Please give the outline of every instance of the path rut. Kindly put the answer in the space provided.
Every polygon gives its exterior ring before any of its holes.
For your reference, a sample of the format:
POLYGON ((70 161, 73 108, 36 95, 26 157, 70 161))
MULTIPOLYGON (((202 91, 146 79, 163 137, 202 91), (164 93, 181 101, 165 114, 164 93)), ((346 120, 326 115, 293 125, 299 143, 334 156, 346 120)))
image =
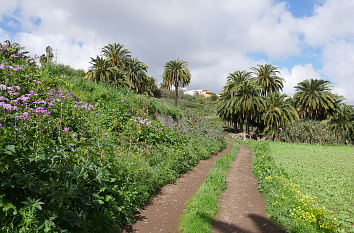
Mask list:
POLYGON ((184 203, 190 199, 204 181, 209 171, 215 163, 216 159, 222 156, 223 154, 232 150, 232 145, 228 139, 228 146, 222 151, 208 159, 199 162, 195 169, 187 173, 180 178, 178 180, 175 184, 170 184, 163 187, 160 193, 135 217, 138 219, 136 223, 125 230, 125 232, 152 233, 159 233, 157 232, 170 233, 177 232, 179 219, 184 209, 184 203))
POLYGON ((257 182, 252 173, 252 155, 250 149, 240 144, 240 150, 227 175, 227 188, 219 199, 219 211, 213 221, 213 233, 281 233, 280 228, 270 220, 267 217, 267 213, 265 210, 265 203, 257 189, 257 182))

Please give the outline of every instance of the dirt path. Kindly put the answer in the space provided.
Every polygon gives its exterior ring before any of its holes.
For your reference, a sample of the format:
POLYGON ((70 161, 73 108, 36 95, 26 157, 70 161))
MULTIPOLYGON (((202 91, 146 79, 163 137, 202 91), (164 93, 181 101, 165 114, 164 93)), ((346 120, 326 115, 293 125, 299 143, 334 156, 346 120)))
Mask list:
POLYGON ((190 199, 204 181, 209 171, 215 163, 215 160, 223 155, 223 154, 232 150, 232 146, 229 140, 227 148, 217 154, 206 160, 201 161, 195 168, 194 170, 189 172, 184 175, 174 184, 168 185, 162 188, 160 194, 155 197, 148 206, 145 207, 137 217, 138 221, 124 232, 153 233, 161 232, 166 233, 172 233, 177 231, 180 216, 184 208, 184 203, 190 199))
POLYGON ((267 213, 265 210, 265 203, 257 189, 257 182, 252 173, 252 155, 250 149, 244 146, 240 145, 240 150, 227 176, 227 188, 226 190, 219 199, 219 212, 213 222, 213 232, 218 233, 276 233, 281 232, 277 226, 267 218, 267 213))

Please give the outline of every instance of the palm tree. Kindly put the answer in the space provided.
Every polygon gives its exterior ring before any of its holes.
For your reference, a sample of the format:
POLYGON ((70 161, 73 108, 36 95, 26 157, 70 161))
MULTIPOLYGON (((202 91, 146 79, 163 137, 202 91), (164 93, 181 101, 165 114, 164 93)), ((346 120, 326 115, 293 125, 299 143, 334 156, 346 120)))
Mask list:
POLYGON ((233 73, 231 73, 228 75, 226 84, 223 89, 223 94, 226 95, 233 95, 233 91, 232 91, 236 86, 245 81, 251 77, 251 72, 241 71, 236 71, 233 73))
POLYGON ((166 63, 164 66, 165 69, 163 73, 163 81, 165 85, 166 86, 170 89, 173 85, 175 89, 175 105, 177 106, 178 93, 178 89, 185 86, 189 84, 191 79, 191 75, 189 70, 188 67, 188 63, 182 60, 172 60, 166 63))
POLYGON ((337 139, 338 141, 341 137, 342 138, 346 140, 354 142, 353 140, 354 130, 354 110, 353 106, 349 106, 344 104, 344 105, 337 109, 333 116, 331 116, 328 123, 331 130, 335 133, 337 139))
POLYGON ((229 100, 230 102, 226 104, 226 108, 227 107, 232 110, 231 114, 240 118, 242 122, 246 123, 246 133, 249 134, 250 132, 250 128, 251 124, 258 121, 261 113, 264 109, 265 105, 264 98, 259 94, 261 87, 256 84, 254 80, 246 80, 235 87, 235 95, 229 100))
POLYGON ((330 91, 329 85, 331 83, 328 81, 317 79, 310 79, 299 83, 295 86, 296 92, 294 95, 295 106, 297 107, 300 117, 304 118, 308 118, 314 120, 321 120, 326 119, 329 113, 335 110, 336 102, 337 99, 330 91))
POLYGON ((97 82, 100 81, 109 81, 111 77, 112 73, 110 69, 110 65, 109 65, 108 61, 101 57, 97 56, 96 58, 91 58, 90 64, 92 65, 89 70, 87 76, 89 80, 97 82))
POLYGON ((296 110, 293 105, 291 98, 284 94, 273 93, 266 96, 266 106, 265 110, 262 115, 262 119, 266 127, 264 132, 271 135, 274 140, 279 138, 280 128, 282 128, 288 124, 298 119, 298 115, 296 110))
POLYGON ((241 117, 237 115, 237 110, 233 108, 235 107, 230 100, 236 93, 236 87, 250 78, 250 72, 242 71, 236 71, 234 72, 229 74, 227 78, 227 81, 225 85, 221 94, 221 99, 224 101, 221 101, 219 106, 218 107, 218 113, 219 117, 230 124, 233 124, 235 132, 235 134, 238 130, 238 129, 242 127, 243 122, 241 117))
POLYGON ((129 59, 129 61, 127 64, 128 75, 129 79, 136 91, 136 93, 140 93, 143 87, 143 85, 147 80, 149 78, 147 72, 148 66, 136 58, 132 59, 129 59))
POLYGON ((116 43, 112 44, 109 44, 103 47, 102 51, 102 55, 107 59, 112 66, 114 66, 122 68, 125 64, 125 63, 130 56, 130 52, 129 50, 124 48, 124 46, 116 43))
POLYGON ((267 64, 263 65, 257 65, 257 67, 252 67, 251 70, 253 70, 254 77, 258 85, 262 87, 261 91, 261 95, 265 96, 269 94, 270 93, 279 92, 283 87, 283 83, 284 79, 278 76, 280 72, 278 71, 278 67, 276 67, 270 64, 267 64))

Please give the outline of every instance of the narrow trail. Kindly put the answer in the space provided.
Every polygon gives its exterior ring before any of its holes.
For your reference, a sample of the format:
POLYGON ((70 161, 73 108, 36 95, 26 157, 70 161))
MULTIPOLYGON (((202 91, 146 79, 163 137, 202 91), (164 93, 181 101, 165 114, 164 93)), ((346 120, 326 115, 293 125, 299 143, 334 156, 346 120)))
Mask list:
POLYGON ((229 139, 227 139, 228 145, 224 150, 206 160, 200 161, 196 167, 191 171, 179 178, 175 184, 169 184, 162 188, 160 193, 141 211, 139 215, 136 216, 137 222, 124 231, 126 232, 151 233, 156 233, 160 232, 167 233, 173 233, 177 231, 179 219, 184 209, 184 203, 192 197, 204 181, 209 171, 215 163, 216 159, 222 156, 223 154, 232 150, 232 145, 229 139))
POLYGON ((267 218, 267 213, 265 210, 265 203, 257 189, 257 182, 252 173, 252 155, 250 149, 240 144, 240 149, 232 166, 227 175, 227 188, 219 199, 219 211, 213 221, 213 232, 218 233, 280 233, 279 227, 267 218))

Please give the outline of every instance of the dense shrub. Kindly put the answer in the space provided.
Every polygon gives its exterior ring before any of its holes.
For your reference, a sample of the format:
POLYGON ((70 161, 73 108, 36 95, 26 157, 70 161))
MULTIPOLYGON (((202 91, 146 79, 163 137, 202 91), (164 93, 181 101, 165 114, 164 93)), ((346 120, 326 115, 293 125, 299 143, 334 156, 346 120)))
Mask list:
POLYGON ((344 144, 345 140, 341 138, 337 138, 335 134, 331 131, 327 122, 323 121, 300 120, 287 126, 280 134, 280 141, 289 142, 299 143, 320 144, 344 144))
POLYGON ((225 143, 220 132, 216 132, 216 140, 210 136, 204 137, 203 133, 196 134, 190 133, 180 134, 152 119, 156 110, 169 114, 177 118, 181 116, 180 110, 164 107, 153 99, 132 93, 124 89, 118 90, 101 83, 96 84, 84 79, 81 71, 76 72, 69 67, 51 64, 40 69, 35 67, 32 60, 20 55, 4 56, 5 48, 0 51, 0 210, 0 231, 9 232, 114 232, 133 220, 134 213, 145 204, 160 187, 173 181, 196 164, 200 159, 204 159, 223 148, 225 143))

